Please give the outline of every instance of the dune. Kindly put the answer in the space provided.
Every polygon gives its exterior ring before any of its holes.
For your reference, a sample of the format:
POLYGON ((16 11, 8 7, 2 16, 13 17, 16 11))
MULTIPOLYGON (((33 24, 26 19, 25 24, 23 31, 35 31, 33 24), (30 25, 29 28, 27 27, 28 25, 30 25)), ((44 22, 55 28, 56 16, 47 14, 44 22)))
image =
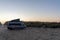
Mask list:
POLYGON ((21 30, 8 30, 7 27, 3 26, 5 27, 1 27, 0 30, 0 40, 60 40, 60 29, 58 28, 52 29, 54 28, 37 28, 29 27, 25 29, 21 30))

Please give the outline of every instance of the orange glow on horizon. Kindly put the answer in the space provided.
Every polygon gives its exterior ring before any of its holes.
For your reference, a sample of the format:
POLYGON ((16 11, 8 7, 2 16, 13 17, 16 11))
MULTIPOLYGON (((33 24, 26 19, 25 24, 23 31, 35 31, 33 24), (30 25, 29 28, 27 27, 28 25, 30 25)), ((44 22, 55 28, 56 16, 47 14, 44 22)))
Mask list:
MULTIPOLYGON (((25 18, 26 19, 21 19, 21 21, 31 21, 36 22, 34 21, 43 22, 60 22, 60 20, 54 19, 55 20, 51 19, 37 19, 25 18)), ((13 19, 6 20, 4 19, 5 20, 0 20, 0 21, 2 24, 6 22, 6 21, 13 20, 13 19)))
POLYGON ((45 22, 60 22, 60 19, 37 19, 27 18, 22 21, 34 21, 45 22))

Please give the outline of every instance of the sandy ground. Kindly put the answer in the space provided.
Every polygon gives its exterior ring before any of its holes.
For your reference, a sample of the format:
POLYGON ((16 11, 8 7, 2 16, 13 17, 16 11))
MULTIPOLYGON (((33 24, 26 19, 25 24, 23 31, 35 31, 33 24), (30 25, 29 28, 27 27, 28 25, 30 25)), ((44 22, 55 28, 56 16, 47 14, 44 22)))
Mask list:
POLYGON ((51 28, 36 28, 30 27, 23 30, 9 30, 4 26, 0 26, 0 40, 60 40, 60 29, 58 28, 53 29, 51 28))

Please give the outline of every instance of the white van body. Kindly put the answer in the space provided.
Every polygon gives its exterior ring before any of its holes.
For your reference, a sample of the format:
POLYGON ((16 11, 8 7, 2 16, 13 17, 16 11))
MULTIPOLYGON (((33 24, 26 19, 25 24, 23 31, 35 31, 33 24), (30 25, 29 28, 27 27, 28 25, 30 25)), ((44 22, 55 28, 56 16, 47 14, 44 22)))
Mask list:
POLYGON ((19 21, 21 22, 8 22, 7 28, 10 29, 22 29, 26 28, 26 27, 23 22, 19 21))

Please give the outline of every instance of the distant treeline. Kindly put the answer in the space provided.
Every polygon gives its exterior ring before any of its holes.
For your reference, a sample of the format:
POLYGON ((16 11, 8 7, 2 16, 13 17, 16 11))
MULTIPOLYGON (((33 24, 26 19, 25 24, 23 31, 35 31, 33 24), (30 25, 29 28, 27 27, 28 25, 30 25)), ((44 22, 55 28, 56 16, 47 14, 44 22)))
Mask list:
MULTIPOLYGON (((23 21, 26 26, 29 27, 36 27, 43 28, 41 27, 46 28, 60 28, 60 22, 27 22, 23 21)), ((6 25, 7 25, 8 21, 3 24, 6 25)))
POLYGON ((1 25, 2 25, 1 21, 0 24, 1 25))
POLYGON ((60 28, 60 21, 59 23, 57 22, 24 22, 27 27, 38 27, 42 28, 40 27, 47 28, 60 28))

